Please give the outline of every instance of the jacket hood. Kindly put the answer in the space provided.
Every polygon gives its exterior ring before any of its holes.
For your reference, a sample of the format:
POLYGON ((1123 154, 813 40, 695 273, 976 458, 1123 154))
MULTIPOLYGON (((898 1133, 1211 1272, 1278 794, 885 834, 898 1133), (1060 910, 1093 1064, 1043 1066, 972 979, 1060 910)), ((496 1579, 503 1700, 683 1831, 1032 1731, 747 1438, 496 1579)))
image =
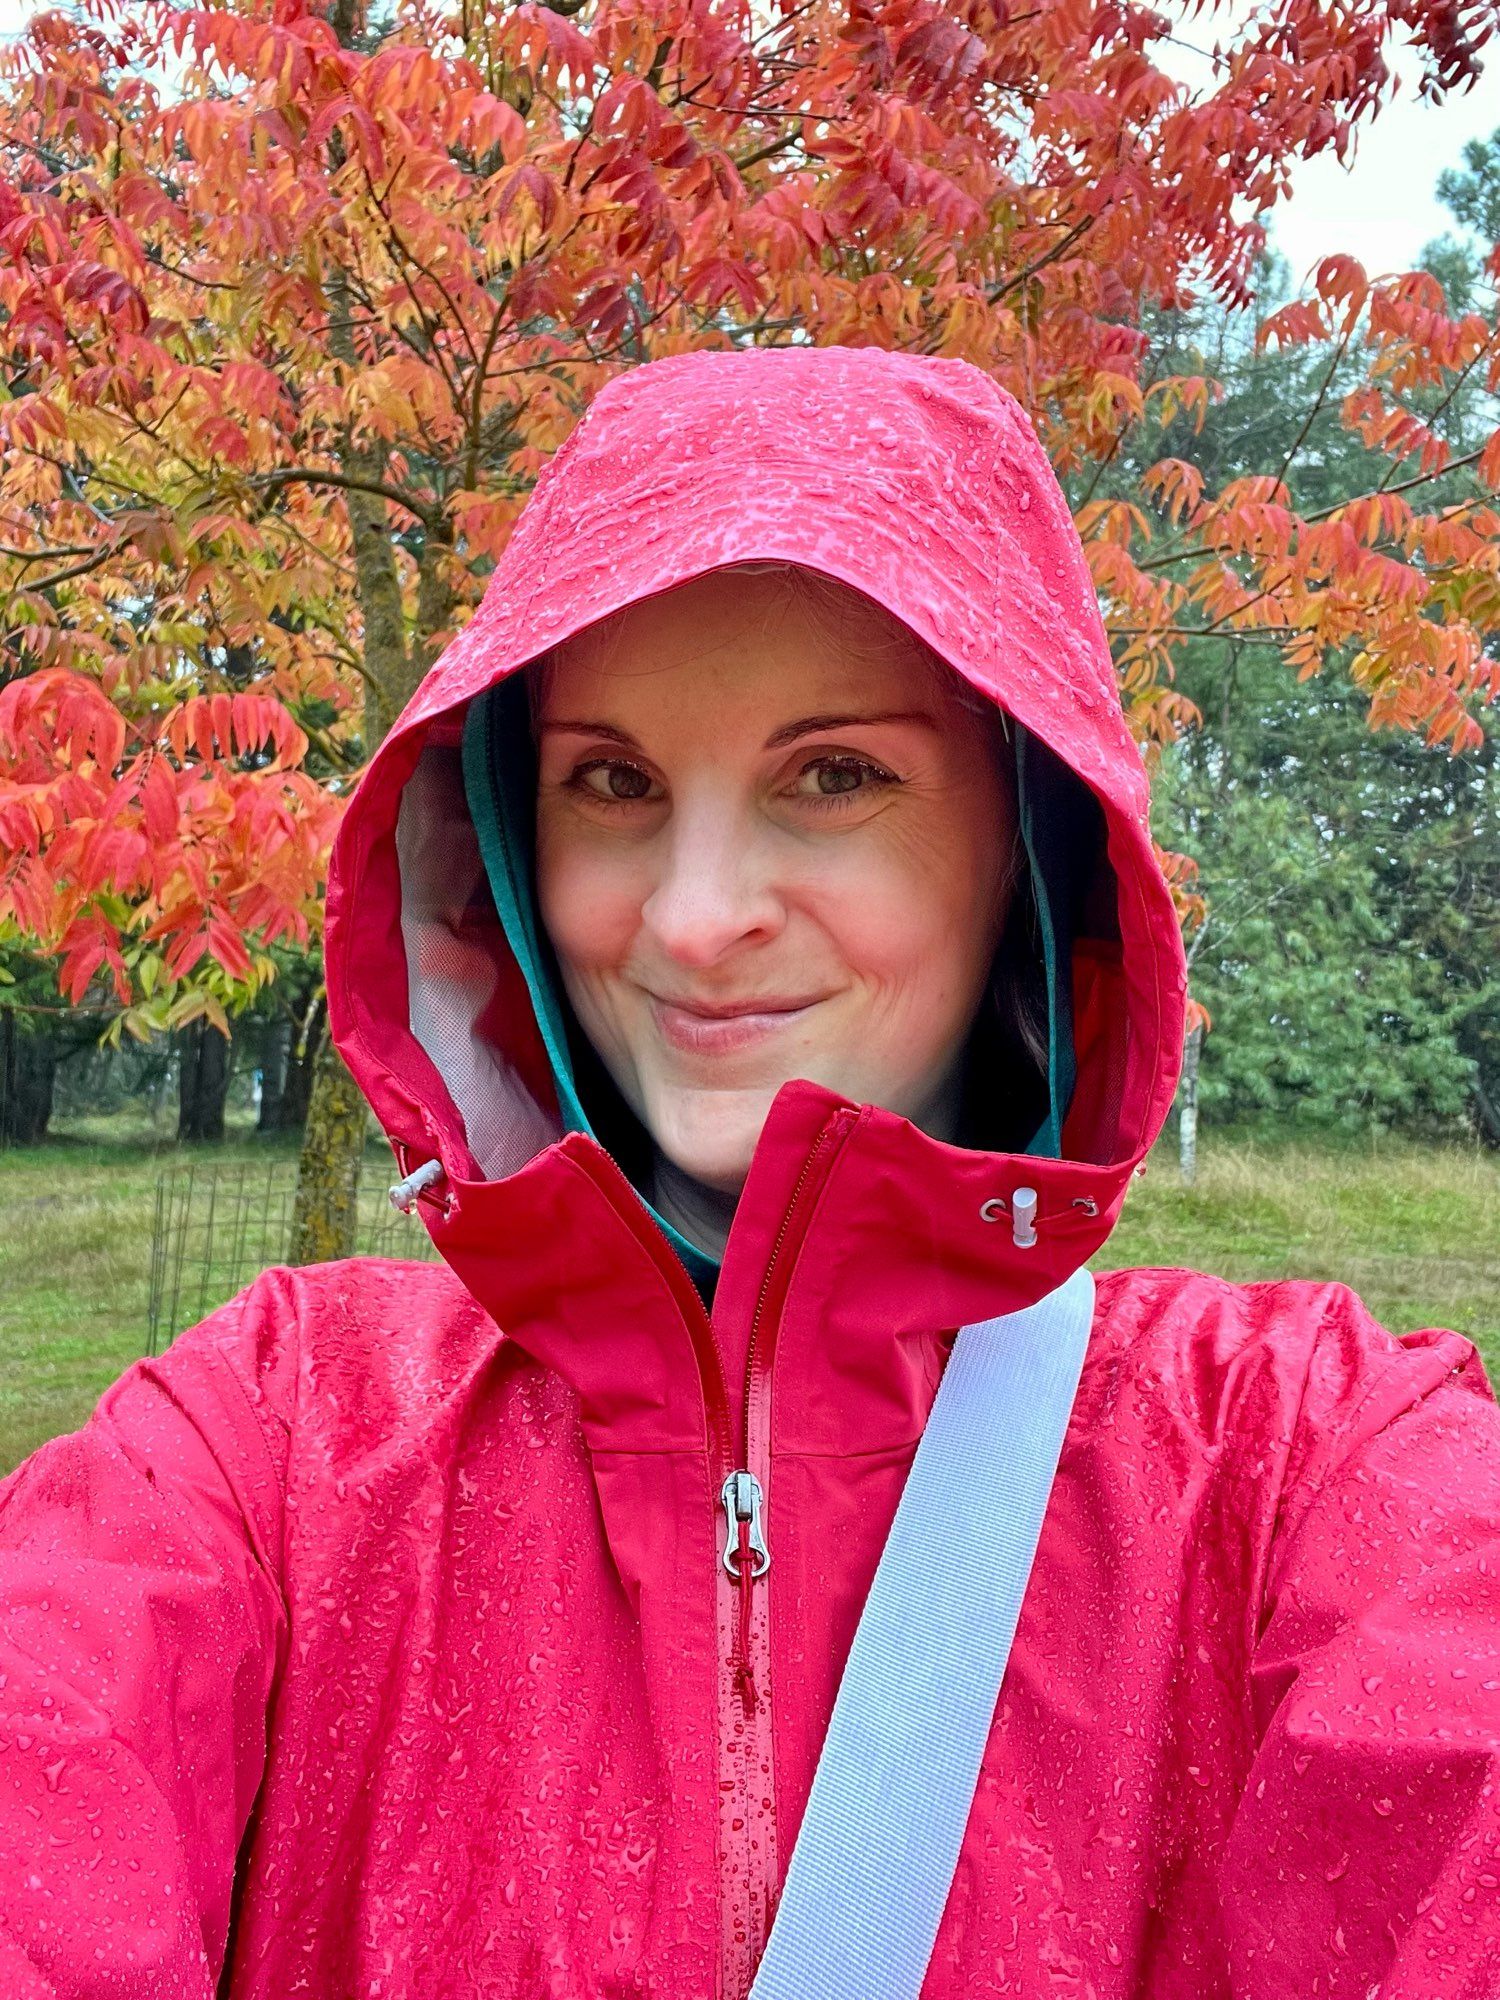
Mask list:
MULTIPOLYGON (((325 961, 333 1036, 409 1171, 431 1160, 444 1170, 421 1207, 434 1226, 470 1186, 516 1177, 559 1151, 576 1157, 620 1132, 620 1106, 573 1024, 534 906, 530 837, 534 771, 523 670, 548 650, 617 609, 719 567, 764 559, 794 563, 851 586, 897 617, 1008 719, 1048 1013, 1048 1073, 1031 1136, 1012 1153, 990 1152, 982 1117, 965 1149, 934 1141, 891 1113, 875 1112, 932 1166, 961 1152, 1000 1189, 1022 1182, 1068 1206, 1067 1248, 1041 1259, 1055 1283, 1099 1246, 1172 1103, 1180 1061, 1186 979, 1176 914, 1150 845, 1147 776, 1121 710, 1114 668, 1083 550, 1053 470, 1021 405, 968 362, 827 346, 695 353, 658 359, 613 378, 539 477, 475 616, 440 657, 372 761, 348 809, 333 853, 325 961)), ((845 1102, 818 1084, 784 1084, 766 1122, 801 1131, 806 1101, 845 1102)), ((717 1265, 655 1217, 701 1292, 712 1288, 717 1265)))

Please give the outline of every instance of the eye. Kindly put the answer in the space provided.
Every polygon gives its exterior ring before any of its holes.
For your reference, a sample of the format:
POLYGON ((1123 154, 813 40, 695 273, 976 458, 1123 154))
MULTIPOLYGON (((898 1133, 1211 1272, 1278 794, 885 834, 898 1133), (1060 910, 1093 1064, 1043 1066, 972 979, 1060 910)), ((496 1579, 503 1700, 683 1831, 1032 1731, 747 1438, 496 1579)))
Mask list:
POLYGON ((639 766, 620 759, 596 759, 580 764, 573 772, 568 783, 592 799, 610 805, 631 804, 649 799, 653 783, 650 774, 639 766))
POLYGON ((835 804, 859 794, 867 794, 901 782, 893 774, 869 760, 848 754, 831 754, 811 760, 800 772, 794 790, 796 796, 824 804, 835 804))

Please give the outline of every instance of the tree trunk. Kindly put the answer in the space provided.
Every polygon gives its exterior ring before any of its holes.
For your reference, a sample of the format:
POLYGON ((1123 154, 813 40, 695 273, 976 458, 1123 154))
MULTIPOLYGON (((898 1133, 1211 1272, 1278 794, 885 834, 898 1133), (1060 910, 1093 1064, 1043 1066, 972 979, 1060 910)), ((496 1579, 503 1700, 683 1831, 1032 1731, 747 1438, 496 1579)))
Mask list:
MULTIPOLYGON (((299 1171, 289 1260, 298 1265, 351 1255, 354 1250, 358 1187, 366 1133, 366 1106, 328 1036, 314 1065, 299 1171)), ((369 759, 409 694, 410 670, 405 641, 399 577, 391 537, 388 502, 382 495, 350 488, 344 493, 352 536, 363 631, 362 656, 364 669, 363 750, 369 759)), ((344 453, 345 469, 355 476, 380 481, 388 470, 383 449, 356 445, 350 437, 344 453)), ((345 286, 335 280, 333 350, 352 364, 356 358, 349 329, 352 306, 345 286)))
POLYGON ((1197 1151, 1198 1073, 1203 1030, 1201 1024, 1193 1027, 1185 1037, 1179 1121, 1180 1174, 1183 1184, 1190 1186, 1195 1183, 1197 1151))
POLYGON ((48 1034, 23 1026, 15 1010, 0 1011, 0 1145, 33 1145, 45 1137, 53 1105, 56 1051, 48 1034))
POLYGON ((230 1044, 227 1036, 201 1018, 182 1030, 179 1045, 179 1142, 218 1142, 224 1138, 224 1115, 230 1071, 230 1044))
POLYGON ((261 1086, 256 1129, 261 1135, 282 1130, 281 1116, 293 1024, 287 1019, 277 1019, 269 1023, 265 1031, 261 1067, 261 1086))
POLYGON ((316 1059, 321 1040, 322 1003, 318 1004, 305 1024, 293 1016, 285 1016, 268 1024, 262 1073, 263 1079, 257 1130, 264 1134, 305 1130, 316 1059))
MULTIPOLYGON (((452 591, 443 566, 451 550, 439 522, 425 520, 418 583, 417 631, 408 647, 387 499, 382 493, 350 487, 344 491, 352 537, 363 631, 362 658, 364 673, 363 750, 370 758, 431 664, 432 634, 445 628, 452 609, 452 591)), ((291 1261, 307 1264, 353 1253, 355 1205, 366 1132, 365 1106, 327 1035, 314 1070, 299 1172, 291 1261)), ((390 470, 385 446, 357 444, 351 435, 342 454, 347 473, 374 483, 385 482, 390 470)), ((357 362, 351 334, 353 307, 346 288, 335 275, 331 346, 340 359, 357 362)))
POLYGON ((296 1022, 291 1022, 281 1094, 279 1130, 302 1131, 306 1128, 318 1054, 323 1042, 323 1010, 320 1002, 303 1030, 296 1022))
POLYGON ((351 1255, 356 1242, 357 1200, 367 1118, 365 1102, 329 1037, 323 1037, 318 1053, 301 1154, 288 1257, 293 1264, 309 1264, 351 1255))
POLYGON ((1489 1148, 1500 1148, 1500 1098, 1487 1087, 1482 1058, 1476 1057, 1474 1084, 1475 1101, 1474 1106, 1475 1125, 1481 1139, 1489 1148))

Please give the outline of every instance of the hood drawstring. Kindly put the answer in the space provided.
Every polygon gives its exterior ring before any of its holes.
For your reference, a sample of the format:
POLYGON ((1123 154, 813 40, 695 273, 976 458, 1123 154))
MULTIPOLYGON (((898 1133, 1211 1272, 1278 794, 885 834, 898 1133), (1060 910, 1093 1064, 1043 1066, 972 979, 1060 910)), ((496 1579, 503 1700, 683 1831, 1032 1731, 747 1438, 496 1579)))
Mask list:
POLYGON ((1038 1193, 1033 1187, 1016 1188, 1013 1194, 1011 1207, 1014 1244, 1019 1248, 1032 1248, 1038 1241, 1035 1225, 1038 1202, 1038 1193))
POLYGON ((431 1190, 445 1175, 445 1170, 440 1160, 433 1158, 417 1168, 387 1190, 392 1206, 404 1214, 410 1214, 420 1197, 431 1190))
POLYGON ((1009 1203, 1001 1196, 990 1197, 981 1204, 979 1212, 982 1222, 991 1223, 999 1221, 1002 1215, 1009 1214, 1012 1220, 1013 1240, 1017 1248, 1032 1248, 1038 1241, 1035 1227, 1039 1197, 1036 1189, 1029 1187, 1018 1187, 1013 1192, 1009 1203))

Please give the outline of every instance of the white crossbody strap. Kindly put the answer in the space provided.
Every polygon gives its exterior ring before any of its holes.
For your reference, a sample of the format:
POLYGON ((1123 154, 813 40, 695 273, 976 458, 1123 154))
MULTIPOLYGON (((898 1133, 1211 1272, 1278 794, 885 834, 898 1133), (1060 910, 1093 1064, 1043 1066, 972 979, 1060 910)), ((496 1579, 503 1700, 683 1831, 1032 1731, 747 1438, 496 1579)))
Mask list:
POLYGON ((1087 1346, 1094 1306, 1093 1276, 1082 1268, 1035 1306, 960 1330, 923 1433, 852 1645, 773 1925, 749 2000, 916 2000, 930 1960, 955 1868, 1087 1346))

